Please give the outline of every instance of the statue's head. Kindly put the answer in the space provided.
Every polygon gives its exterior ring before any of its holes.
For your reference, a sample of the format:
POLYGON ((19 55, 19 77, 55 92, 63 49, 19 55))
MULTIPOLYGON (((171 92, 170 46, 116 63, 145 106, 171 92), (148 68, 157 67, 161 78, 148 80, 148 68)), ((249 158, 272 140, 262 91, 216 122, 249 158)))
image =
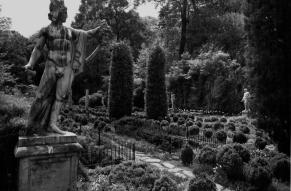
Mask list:
POLYGON ((62 23, 66 22, 67 16, 67 8, 64 3, 64 0, 51 0, 49 8, 50 11, 48 15, 49 20, 52 20, 50 21, 58 23, 62 23))
POLYGON ((244 92, 247 92, 248 91, 247 88, 244 88, 244 92))

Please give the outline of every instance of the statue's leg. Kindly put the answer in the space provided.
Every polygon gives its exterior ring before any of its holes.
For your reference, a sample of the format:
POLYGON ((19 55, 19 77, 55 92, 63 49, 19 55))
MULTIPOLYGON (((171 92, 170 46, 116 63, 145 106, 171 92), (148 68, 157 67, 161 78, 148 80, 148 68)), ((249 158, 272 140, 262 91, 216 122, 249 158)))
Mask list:
POLYGON ((56 93, 56 99, 53 106, 50 121, 50 126, 53 131, 60 134, 65 134, 66 132, 61 130, 57 125, 57 121, 61 107, 63 102, 66 98, 70 89, 73 78, 73 72, 70 67, 66 67, 65 69, 64 67, 64 75, 60 78, 57 80, 56 93))
POLYGON ((35 133, 40 134, 42 134, 46 132, 49 124, 51 108, 53 104, 54 98, 55 86, 56 82, 55 73, 54 67, 51 67, 47 64, 44 71, 39 85, 36 92, 36 97, 32 104, 28 117, 27 130, 26 128, 27 133, 25 134, 30 135, 31 135, 35 133))
POLYGON ((246 101, 246 109, 249 113, 250 110, 249 101, 246 101))

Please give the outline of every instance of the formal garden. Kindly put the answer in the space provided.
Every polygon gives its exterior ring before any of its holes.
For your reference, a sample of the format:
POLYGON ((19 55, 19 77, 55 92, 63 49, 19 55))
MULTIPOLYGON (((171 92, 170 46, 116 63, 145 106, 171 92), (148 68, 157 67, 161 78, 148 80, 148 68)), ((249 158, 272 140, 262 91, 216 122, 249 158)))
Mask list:
MULTIPOLYGON (((135 9, 129 10, 130 0, 106 1, 82 0, 79 9, 71 26, 78 29, 88 30, 100 25, 105 20, 111 30, 100 30, 98 34, 87 41, 87 59, 82 73, 76 75, 58 116, 57 123, 61 130, 75 133, 79 144, 83 147, 79 154, 77 173, 77 180, 74 190, 79 191, 220 191, 290 191, 290 132, 289 105, 290 99, 286 52, 290 52, 290 47, 283 23, 288 21, 286 15, 277 13, 287 11, 290 5, 284 1, 254 1, 225 0, 221 1, 153 0, 148 2, 156 3, 160 8, 158 18, 150 17, 141 17, 135 9), (250 91, 251 98, 245 103, 243 89, 250 91)), ((41 80, 49 50, 47 46, 43 48, 33 70, 24 70, 36 42, 41 38, 39 31, 27 39, 16 31, 11 30, 11 19, 0 15, 0 152, 0 190, 17 191, 18 161, 13 154, 19 136, 26 136, 29 113, 35 97, 40 96, 37 88, 41 80)), ((135 8, 141 6, 147 1, 138 1, 133 2, 135 8)))

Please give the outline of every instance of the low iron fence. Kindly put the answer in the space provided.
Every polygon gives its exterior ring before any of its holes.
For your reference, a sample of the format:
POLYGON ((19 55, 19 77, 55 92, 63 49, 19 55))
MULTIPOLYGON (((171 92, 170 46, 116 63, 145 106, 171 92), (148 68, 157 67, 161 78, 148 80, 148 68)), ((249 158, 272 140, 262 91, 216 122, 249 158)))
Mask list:
POLYGON ((196 136, 192 136, 187 139, 190 141, 192 141, 198 143, 200 145, 204 145, 206 144, 216 146, 222 145, 226 144, 226 140, 224 141, 219 141, 216 137, 212 137, 208 138, 203 135, 194 135, 196 136))
POLYGON ((98 166, 104 166, 121 163, 119 162, 123 161, 128 160, 135 160, 135 144, 133 143, 125 143, 121 144, 111 143, 113 144, 108 144, 99 146, 95 145, 91 145, 84 149, 81 154, 80 157, 80 161, 83 165, 84 166, 88 168, 94 168, 98 166))
MULTIPOLYGON (((220 141, 214 136, 213 136, 209 138, 205 137, 203 134, 199 134, 197 135, 193 135, 188 137, 186 136, 182 136, 168 135, 170 139, 170 147, 172 147, 172 143, 173 143, 175 139, 179 139, 181 143, 182 141, 183 143, 184 144, 179 144, 181 147, 182 149, 183 145, 188 144, 192 147, 194 148, 192 149, 197 149, 201 148, 205 145, 210 145, 214 147, 219 147, 217 146, 225 145, 226 144, 226 140, 222 141, 220 141)), ((171 153, 173 149, 171 148, 169 148, 169 152, 171 153)))

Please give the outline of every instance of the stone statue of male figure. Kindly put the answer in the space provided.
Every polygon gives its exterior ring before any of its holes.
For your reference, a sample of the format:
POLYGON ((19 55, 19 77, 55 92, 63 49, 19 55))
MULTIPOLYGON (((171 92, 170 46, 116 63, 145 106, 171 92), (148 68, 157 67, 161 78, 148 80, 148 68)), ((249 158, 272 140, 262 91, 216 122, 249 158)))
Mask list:
POLYGON ((93 36, 101 30, 101 29, 110 31, 110 29, 104 20, 99 27, 88 31, 78 30, 63 26, 63 24, 67 18, 67 9, 63 0, 51 0, 49 8, 50 11, 47 17, 52 21, 48 26, 41 29, 39 33, 39 39, 34 49, 27 65, 25 65, 25 69, 32 69, 40 56, 43 48, 46 45, 48 52, 47 58, 45 62, 45 69, 36 93, 36 97, 31 107, 28 119, 27 128, 27 135, 38 134, 45 134, 48 132, 52 132, 60 134, 66 134, 57 125, 57 120, 62 104, 62 103, 69 93, 74 76, 78 73, 82 72, 82 67, 85 61, 85 46, 87 37, 93 36))
POLYGON ((243 112, 247 112, 246 113, 250 112, 250 102, 251 96, 248 90, 245 88, 244 90, 244 94, 242 100, 241 100, 244 104, 244 108, 245 108, 243 112))

